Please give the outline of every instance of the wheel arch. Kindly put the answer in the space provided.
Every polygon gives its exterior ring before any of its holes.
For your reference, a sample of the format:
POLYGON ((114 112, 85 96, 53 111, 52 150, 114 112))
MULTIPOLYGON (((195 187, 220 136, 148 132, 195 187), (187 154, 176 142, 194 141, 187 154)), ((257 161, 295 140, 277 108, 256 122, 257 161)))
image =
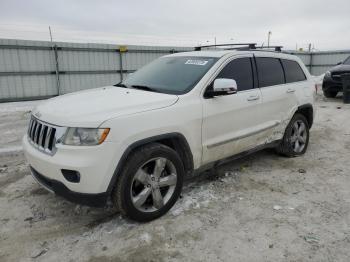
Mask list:
POLYGON ((171 148, 176 151, 179 155, 184 165, 185 170, 186 174, 190 173, 194 170, 193 157, 191 149, 188 143, 186 138, 180 133, 169 133, 146 138, 137 141, 128 146, 120 159, 114 172, 108 187, 107 190, 108 193, 111 193, 117 180, 119 174, 129 155, 136 150, 142 146, 152 143, 159 143, 167 146, 171 148))
POLYGON ((306 104, 299 106, 295 113, 295 114, 298 113, 302 114, 307 120, 309 125, 309 128, 311 128, 313 124, 314 118, 314 112, 312 104, 306 104))

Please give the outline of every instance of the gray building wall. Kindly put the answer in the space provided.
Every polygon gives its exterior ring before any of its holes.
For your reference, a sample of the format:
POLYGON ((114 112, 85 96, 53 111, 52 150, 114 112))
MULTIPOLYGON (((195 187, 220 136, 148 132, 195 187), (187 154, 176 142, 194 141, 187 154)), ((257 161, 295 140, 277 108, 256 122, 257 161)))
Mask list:
MULTIPOLYGON (((192 51, 194 48, 175 47, 127 46, 127 51, 118 45, 102 44, 84 44, 76 43, 54 42, 19 40, 0 39, 0 102, 25 100, 49 97, 81 90, 118 83, 123 77, 155 59, 161 56, 175 52, 192 51)), ((309 53, 303 52, 290 52, 300 57, 312 74, 319 75, 350 55, 350 51, 318 52, 309 53)))

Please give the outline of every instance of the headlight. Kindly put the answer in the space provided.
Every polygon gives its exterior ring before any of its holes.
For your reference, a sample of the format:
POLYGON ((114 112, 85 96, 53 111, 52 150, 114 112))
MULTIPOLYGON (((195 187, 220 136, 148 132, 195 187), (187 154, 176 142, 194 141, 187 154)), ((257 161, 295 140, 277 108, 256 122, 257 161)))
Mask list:
POLYGON ((104 142, 110 130, 109 128, 102 129, 96 128, 68 128, 63 141, 63 144, 68 145, 83 146, 87 146, 98 145, 104 142))
POLYGON ((331 73, 332 72, 328 71, 326 72, 324 77, 326 78, 330 78, 331 77, 331 73))

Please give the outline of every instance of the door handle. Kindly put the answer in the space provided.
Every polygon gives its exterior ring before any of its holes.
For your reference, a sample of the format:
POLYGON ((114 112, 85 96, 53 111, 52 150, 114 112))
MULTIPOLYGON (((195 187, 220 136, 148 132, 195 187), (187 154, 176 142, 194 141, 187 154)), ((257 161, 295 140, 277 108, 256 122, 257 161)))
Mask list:
POLYGON ((258 100, 260 98, 259 95, 251 95, 253 96, 249 96, 247 99, 247 101, 251 101, 258 100))
POLYGON ((289 93, 294 93, 295 91, 295 89, 293 89, 289 88, 289 90, 288 88, 286 92, 289 93))

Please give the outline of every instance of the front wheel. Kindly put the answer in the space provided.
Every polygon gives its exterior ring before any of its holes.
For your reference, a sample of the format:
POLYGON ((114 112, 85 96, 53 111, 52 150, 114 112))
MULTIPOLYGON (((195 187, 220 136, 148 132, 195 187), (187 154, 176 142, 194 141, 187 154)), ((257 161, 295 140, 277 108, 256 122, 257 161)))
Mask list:
POLYGON ((296 113, 286 128, 284 136, 280 145, 276 148, 277 152, 283 155, 290 157, 298 156, 304 154, 307 149, 309 141, 309 125, 307 119, 301 114, 296 113))
POLYGON ((323 91, 325 97, 330 98, 335 98, 336 97, 338 92, 336 91, 323 91))
POLYGON ((117 184, 112 196, 113 202, 118 207, 122 214, 134 220, 141 222, 146 222, 158 218, 167 212, 175 203, 181 193, 184 174, 184 169, 183 164, 179 156, 173 149, 161 144, 154 143, 142 147, 134 152, 129 156, 121 174, 117 180, 117 184))

